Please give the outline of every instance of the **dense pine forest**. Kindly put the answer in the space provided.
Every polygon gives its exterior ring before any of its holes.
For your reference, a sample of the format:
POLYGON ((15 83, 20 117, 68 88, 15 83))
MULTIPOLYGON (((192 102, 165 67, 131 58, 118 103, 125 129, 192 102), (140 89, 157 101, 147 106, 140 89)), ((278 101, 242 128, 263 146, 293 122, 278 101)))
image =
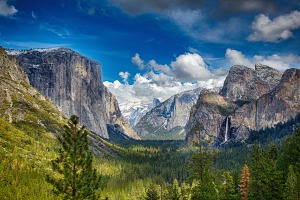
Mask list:
MULTIPOLYGON (((122 145, 120 141, 110 142, 90 133, 89 137, 100 142, 111 150, 101 156, 90 154, 92 160, 85 158, 87 163, 92 163, 92 167, 96 170, 93 176, 97 178, 97 187, 92 191, 94 195, 87 199, 218 199, 222 200, 233 199, 300 199, 299 177, 300 169, 300 129, 290 130, 291 124, 287 123, 272 130, 282 132, 276 138, 269 130, 259 133, 261 137, 244 142, 231 142, 223 146, 215 147, 201 137, 201 130, 198 130, 199 140, 189 147, 184 141, 128 141, 122 145), (273 136, 272 140, 266 138, 273 136)), ((48 177, 65 178, 63 173, 59 175, 53 166, 54 161, 58 162, 59 155, 62 155, 62 139, 57 140, 38 127, 34 128, 24 124, 11 124, 2 119, 0 129, 1 136, 0 145, 0 199, 57 199, 64 196, 56 192, 61 187, 55 187, 48 177)), ((62 127, 60 135, 64 133, 62 125, 54 124, 62 127)), ((72 198, 74 199, 86 199, 82 198, 72 198)))

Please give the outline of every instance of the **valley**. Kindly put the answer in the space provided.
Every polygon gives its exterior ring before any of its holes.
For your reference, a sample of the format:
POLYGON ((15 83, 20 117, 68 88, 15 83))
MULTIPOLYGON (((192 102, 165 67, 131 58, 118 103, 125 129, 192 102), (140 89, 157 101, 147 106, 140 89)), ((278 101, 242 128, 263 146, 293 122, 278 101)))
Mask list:
MULTIPOLYGON (((93 153, 93 166, 101 179, 101 186, 95 192, 99 199, 242 199, 244 194, 240 185, 244 181, 241 177, 242 172, 248 165, 251 177, 249 199, 285 199, 288 194, 287 190, 297 190, 294 186, 289 185, 289 177, 293 175, 291 170, 299 171, 298 166, 300 129, 299 101, 300 69, 289 69, 282 73, 267 66, 259 65, 254 69, 233 65, 220 91, 200 88, 177 94, 162 102, 156 102, 132 128, 123 116, 117 100, 101 82, 101 69, 99 64, 69 49, 44 49, 17 51, 0 48, 1 69, 0 98, 1 115, 0 120, 0 199, 56 199, 61 198, 52 192, 53 186, 47 182, 47 175, 54 173, 50 163, 60 154, 60 144, 57 138, 62 132, 72 113, 78 115, 80 120, 91 132, 89 136, 89 148, 93 153), (256 191, 257 186, 263 189, 263 193, 256 191), (260 184, 260 179, 269 184, 260 184), (245 76, 250 79, 245 83, 245 76)), ((300 178, 294 175, 294 180, 300 178)))

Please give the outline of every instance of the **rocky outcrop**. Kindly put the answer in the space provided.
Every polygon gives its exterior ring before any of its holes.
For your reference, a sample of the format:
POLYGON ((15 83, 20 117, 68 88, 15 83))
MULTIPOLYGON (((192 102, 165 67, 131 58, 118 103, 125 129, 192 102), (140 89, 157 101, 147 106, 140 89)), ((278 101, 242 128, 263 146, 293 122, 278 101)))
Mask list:
POLYGON ((184 92, 173 96, 160 104, 147 113, 138 123, 134 128, 139 135, 147 138, 160 139, 171 139, 181 138, 185 136, 184 132, 184 128, 188 120, 191 107, 195 104, 198 98, 199 94, 201 90, 199 87, 198 89, 184 92))
MULTIPOLYGON (((60 113, 57 107, 54 105, 29 84, 29 80, 26 74, 13 58, 10 58, 2 47, 0 47, 0 71, 1 69, 0 78, 0 116, 6 120, 11 123, 16 122, 37 128, 40 130, 44 130, 49 133, 49 132, 54 133, 59 130, 59 125, 62 121, 63 117, 60 113)), ((60 127, 61 129, 63 125, 62 124, 60 127)))
POLYGON ((206 136, 213 137, 218 144, 223 143, 230 139, 244 140, 247 139, 251 130, 257 131, 269 127, 273 127, 280 122, 285 122, 294 117, 300 112, 300 105, 299 101, 300 95, 300 69, 289 69, 285 71, 283 75, 276 70, 264 65, 256 64, 255 70, 247 68, 243 66, 234 66, 230 69, 229 73, 219 94, 206 91, 202 92, 196 105, 192 108, 190 118, 186 128, 188 141, 193 140, 192 128, 198 123, 201 122, 204 128, 204 132, 206 136))
POLYGON ((10 58, 2 47, 0 47, 0 63, 1 77, 5 77, 19 83, 23 81, 24 82, 28 84, 29 84, 29 80, 26 74, 19 66, 16 61, 17 60, 13 59, 10 58))
POLYGON ((255 70, 248 68, 244 66, 236 65, 231 68, 228 75, 225 80, 224 84, 219 94, 233 101, 241 100, 242 101, 249 101, 258 99, 262 95, 271 91, 278 83, 281 78, 282 74, 276 70, 265 65, 257 64, 255 66, 255 70))
POLYGON ((231 121, 231 126, 236 129, 235 133, 236 139, 240 140, 244 140, 249 135, 249 130, 253 130, 257 131, 264 128, 269 127, 274 127, 277 123, 281 122, 285 122, 294 117, 300 112, 300 69, 287 69, 283 75, 278 85, 270 92, 266 94, 236 110, 232 116, 231 121))
POLYGON ((113 126, 131 137, 138 138, 136 134, 124 120, 121 113, 116 99, 102 83, 101 69, 99 63, 83 56, 69 49, 63 48, 54 48, 50 49, 36 49, 21 51, 7 50, 8 54, 15 57, 18 61, 20 65, 28 75, 30 84, 37 89, 40 93, 49 98, 52 102, 58 106, 62 113, 69 117, 74 114, 78 115, 82 124, 86 125, 90 130, 103 137, 108 138, 107 126, 113 126))
POLYGON ((195 136, 191 129, 200 123, 203 127, 202 136, 206 138, 206 139, 210 138, 214 140, 219 137, 226 114, 227 115, 234 110, 235 106, 233 103, 226 98, 213 91, 207 90, 203 90, 200 94, 197 102, 191 109, 190 116, 185 128, 187 132, 186 140, 190 143, 191 141, 195 140, 195 136))

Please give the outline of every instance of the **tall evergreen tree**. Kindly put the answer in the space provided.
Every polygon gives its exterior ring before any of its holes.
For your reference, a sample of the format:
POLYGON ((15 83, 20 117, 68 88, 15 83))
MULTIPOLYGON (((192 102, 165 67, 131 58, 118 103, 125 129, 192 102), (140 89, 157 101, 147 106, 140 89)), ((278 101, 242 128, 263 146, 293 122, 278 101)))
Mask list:
POLYGON ((280 158, 280 163, 281 169, 285 171, 285 175, 286 174, 288 173, 288 169, 290 165, 293 165, 293 170, 298 174, 300 174, 300 126, 295 132, 295 134, 287 139, 284 143, 281 152, 282 154, 280 158))
POLYGON ((289 171, 287 177, 287 179, 285 185, 285 189, 284 196, 286 200, 299 200, 300 198, 300 193, 298 183, 297 177, 292 165, 289 166, 289 171))
MULTIPOLYGON (((281 171, 279 171, 276 164, 276 160, 271 159, 274 155, 270 155, 263 150, 258 144, 259 143, 255 142, 250 152, 251 162, 250 170, 251 174, 250 192, 249 196, 253 199, 257 200, 274 199, 282 199, 283 183, 283 177, 281 171)), ((274 151, 269 149, 268 153, 274 151)), ((271 144, 271 148, 273 148, 271 144)))
POLYGON ((250 187, 250 175, 248 166, 245 164, 242 171, 241 178, 240 184, 241 182, 240 188, 242 200, 246 200, 248 199, 248 195, 250 187))
POLYGON ((159 194, 155 185, 153 184, 151 184, 148 189, 147 188, 145 200, 159 200, 160 198, 159 194))
POLYGON ((181 185, 181 199, 184 200, 189 200, 190 198, 191 189, 189 184, 183 183, 181 185))
POLYGON ((198 142, 194 142, 194 145, 198 148, 198 152, 192 155, 189 167, 190 173, 190 179, 194 180, 194 185, 192 191, 191 199, 198 199, 213 200, 217 199, 218 195, 215 183, 215 178, 212 172, 215 158, 215 153, 212 148, 207 147, 203 147, 202 140, 204 130, 202 124, 197 124, 192 130, 193 133, 198 140, 198 142))
POLYGON ((62 146, 59 152, 59 157, 52 161, 52 166, 54 171, 58 173, 59 175, 48 176, 47 179, 54 187, 54 191, 56 194, 61 196, 65 199, 79 200, 86 199, 96 199, 95 191, 100 187, 101 178, 96 174, 96 170, 92 168, 92 163, 93 157, 91 152, 88 146, 88 132, 84 126, 80 127, 79 124, 79 118, 73 114, 68 122, 64 127, 64 132, 57 137, 62 146))
POLYGON ((181 190, 180 192, 181 187, 180 189, 177 179, 174 179, 173 184, 171 189, 170 198, 172 200, 180 200, 181 194, 181 190))
POLYGON ((233 181, 233 179, 231 175, 227 172, 225 171, 222 175, 222 182, 220 186, 219 193, 219 199, 222 200, 233 200, 237 199, 237 194, 235 192, 233 181))

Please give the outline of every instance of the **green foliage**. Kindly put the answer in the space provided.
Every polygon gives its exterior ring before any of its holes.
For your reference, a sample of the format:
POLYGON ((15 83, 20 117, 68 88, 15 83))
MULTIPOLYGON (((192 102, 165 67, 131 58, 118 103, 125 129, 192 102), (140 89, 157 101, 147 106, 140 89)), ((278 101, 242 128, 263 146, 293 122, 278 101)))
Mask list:
POLYGON ((271 159, 275 156, 272 153, 271 155, 267 152, 274 152, 272 144, 268 151, 264 151, 258 144, 259 143, 254 143, 254 144, 251 150, 251 158, 250 173, 251 177, 250 190, 250 199, 255 199, 259 200, 268 199, 282 199, 283 185, 283 179, 282 172, 278 170, 276 160, 271 159))
POLYGON ((231 106, 227 107, 229 106, 224 106, 218 105, 218 109, 221 115, 224 116, 228 116, 232 114, 232 112, 233 114, 235 110, 235 106, 231 106))
POLYGON ((170 193, 170 200, 180 200, 181 192, 181 188, 180 188, 177 180, 175 179, 174 179, 172 187, 170 193))
POLYGON ((296 173, 295 173, 292 165, 290 165, 288 171, 287 179, 285 185, 284 195, 284 199, 289 200, 298 200, 300 197, 299 185, 299 181, 297 177, 296 173))
POLYGON ((163 128, 163 126, 160 128, 153 131, 156 133, 153 133, 153 132, 144 136, 142 136, 142 139, 147 140, 184 140, 186 135, 182 134, 183 128, 181 127, 174 127, 173 129, 169 130, 163 128))
MULTIPOLYGON (((280 122, 273 127, 271 128, 262 129, 258 131, 251 131, 249 137, 246 142, 249 144, 251 144, 257 141, 261 144, 265 144, 271 141, 276 144, 281 145, 284 140, 285 140, 287 136, 291 135, 294 131, 295 127, 295 125, 300 124, 300 113, 295 116, 296 117, 291 119, 286 122, 280 122)), ((287 170, 288 166, 286 169, 287 170)))
POLYGON ((251 102, 247 100, 238 99, 238 100, 234 102, 238 107, 242 107, 243 105, 248 104, 251 102))
POLYGON ((200 124, 192 129, 193 133, 198 138, 199 142, 195 142, 194 144, 198 149, 197 153, 193 154, 191 158, 189 166, 190 174, 190 179, 194 180, 192 190, 191 199, 217 199, 217 191, 215 183, 215 178, 213 172, 213 166, 215 158, 215 153, 213 149, 208 147, 203 147, 202 140, 202 136, 203 128, 201 124, 200 124))
POLYGON ((207 178, 204 182, 204 179, 202 182, 194 180, 192 187, 191 194, 191 200, 197 200, 201 199, 206 200, 214 200, 218 199, 218 194, 217 189, 215 184, 211 176, 211 178, 207 178))
POLYGON ((157 189, 155 185, 151 184, 149 188, 147 190, 145 200, 159 200, 160 198, 159 194, 158 193, 157 189))
POLYGON ((59 152, 59 157, 52 161, 52 166, 54 171, 59 173, 61 176, 52 175, 52 177, 48 176, 47 180, 54 186, 54 193, 61 196, 65 199, 95 199, 96 197, 95 191, 100 187, 100 177, 97 177, 96 170, 92 168, 92 154, 89 149, 88 142, 88 132, 83 125, 80 129, 79 125, 78 116, 72 115, 67 125, 64 126, 65 131, 60 135, 58 137, 59 142, 61 143, 62 147, 59 152))
POLYGON ((227 172, 223 172, 221 182, 219 189, 219 199, 222 200, 233 200, 238 199, 238 196, 235 190, 234 185, 233 179, 231 175, 227 172))
POLYGON ((287 174, 288 169, 290 165, 292 165, 294 170, 297 174, 300 174, 300 127, 299 127, 293 136, 288 138, 284 143, 282 147, 282 151, 280 159, 280 166, 283 171, 287 174))
POLYGON ((231 142, 219 148, 218 149, 217 154, 217 158, 215 164, 216 168, 222 170, 222 169, 231 172, 235 172, 239 174, 243 167, 244 163, 247 163, 249 160, 249 149, 245 143, 235 142, 231 142))
POLYGON ((36 140, 29 136, 24 132, 0 117, 0 199, 57 199, 52 195, 51 188, 52 188, 45 180, 44 173, 48 171, 48 166, 47 162, 54 157, 55 153, 50 149, 54 149, 55 140, 52 138, 45 139, 42 134, 40 140, 36 140), (47 141, 47 143, 40 142, 42 141, 47 141))

